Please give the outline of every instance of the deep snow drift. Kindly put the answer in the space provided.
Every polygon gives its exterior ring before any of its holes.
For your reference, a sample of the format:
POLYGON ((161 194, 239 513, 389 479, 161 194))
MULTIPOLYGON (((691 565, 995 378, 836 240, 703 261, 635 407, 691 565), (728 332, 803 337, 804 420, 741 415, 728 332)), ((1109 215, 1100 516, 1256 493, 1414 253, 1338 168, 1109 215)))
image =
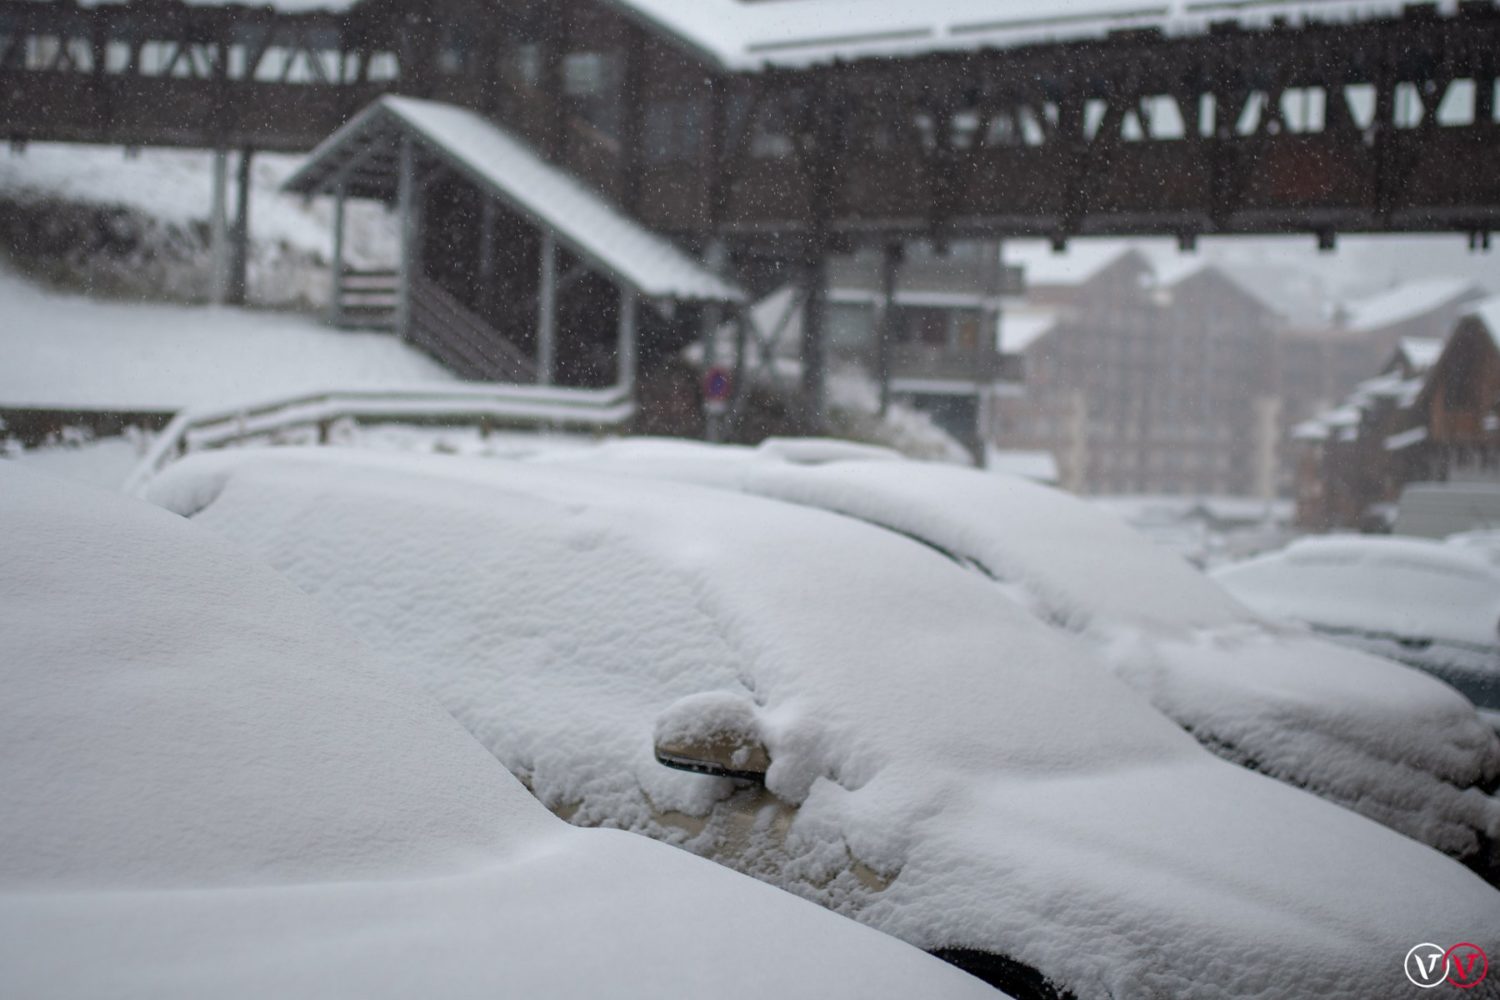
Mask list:
POLYGON ((674 850, 617 832, 576 830, 550 815, 424 692, 371 663, 373 654, 288 583, 209 533, 143 504, 0 464, 0 666, 7 685, 0 718, 0 978, 6 996, 405 998, 767 996, 994 997, 993 991, 935 959, 772 889, 674 850))
MULTIPOLYGON (((1414 941, 1452 939, 1499 945, 1500 895, 1453 861, 1355 814, 1212 757, 1101 663, 1095 641, 1041 621, 1027 598, 903 536, 822 511, 718 490, 524 462, 284 450, 192 456, 152 485, 153 499, 259 552, 426 687, 549 806, 582 824, 622 825, 725 859, 919 945, 996 950, 1037 968, 1082 997, 1397 996, 1400 958, 1414 941), (652 757, 655 720, 686 697, 716 693, 748 701, 771 758, 766 786, 796 813, 758 817, 746 851, 720 854, 741 798, 728 781, 663 769, 652 757)), ((1414 696, 1461 725, 1465 703, 1429 680, 1393 667, 1414 696)), ((1211 588, 1176 618, 1204 625, 1239 609, 1211 588)), ((849 463, 901 471, 902 462, 849 463)))

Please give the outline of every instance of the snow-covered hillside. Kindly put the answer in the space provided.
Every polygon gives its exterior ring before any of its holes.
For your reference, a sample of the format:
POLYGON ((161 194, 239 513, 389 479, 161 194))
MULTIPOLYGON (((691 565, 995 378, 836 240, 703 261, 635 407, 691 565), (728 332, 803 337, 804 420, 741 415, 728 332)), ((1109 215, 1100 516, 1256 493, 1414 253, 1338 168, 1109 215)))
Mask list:
MULTIPOLYGON (((208 248, 212 195, 212 154, 206 151, 150 149, 127 153, 116 147, 39 143, 0 152, 0 252, 8 252, 17 266, 61 284, 123 297, 187 300, 206 299, 211 285, 208 248)), ((331 205, 280 194, 279 186, 301 159, 297 156, 261 153, 253 159, 251 179, 249 300, 264 305, 318 304, 326 299, 332 223, 331 205)), ((381 208, 356 202, 349 207, 346 253, 353 264, 381 264, 395 259, 395 228, 381 208)), ((235 196, 232 176, 229 197, 231 212, 235 196)))

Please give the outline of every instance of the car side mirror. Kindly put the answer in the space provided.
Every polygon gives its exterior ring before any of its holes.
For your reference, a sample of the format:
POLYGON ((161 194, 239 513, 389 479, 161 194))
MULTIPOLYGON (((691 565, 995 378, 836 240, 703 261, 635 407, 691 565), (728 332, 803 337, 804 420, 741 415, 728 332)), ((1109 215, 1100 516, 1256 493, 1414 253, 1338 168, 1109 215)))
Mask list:
POLYGON ((681 699, 666 710, 657 721, 654 742, 655 755, 658 762, 668 767, 698 773, 763 783, 771 761, 763 742, 754 704, 744 697, 724 692, 714 692, 681 699))

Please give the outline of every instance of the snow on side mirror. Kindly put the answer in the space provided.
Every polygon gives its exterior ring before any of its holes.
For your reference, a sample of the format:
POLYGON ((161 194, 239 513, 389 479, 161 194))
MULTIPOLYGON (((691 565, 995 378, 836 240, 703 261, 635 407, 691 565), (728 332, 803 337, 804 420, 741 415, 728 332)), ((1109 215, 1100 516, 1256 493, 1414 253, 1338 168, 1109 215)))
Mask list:
POLYGON ((754 705, 746 697, 726 692, 711 692, 683 698, 671 705, 656 721, 654 743, 656 760, 665 766, 697 773, 747 780, 763 783, 771 759, 764 745, 754 705))

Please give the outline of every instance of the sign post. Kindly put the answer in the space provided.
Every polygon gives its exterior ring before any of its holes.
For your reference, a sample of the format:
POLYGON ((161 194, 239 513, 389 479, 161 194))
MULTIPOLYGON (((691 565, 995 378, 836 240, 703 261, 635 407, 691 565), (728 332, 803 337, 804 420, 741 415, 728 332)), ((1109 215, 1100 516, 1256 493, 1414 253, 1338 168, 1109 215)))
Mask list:
POLYGON ((724 433, 724 421, 733 392, 733 380, 729 371, 724 367, 715 365, 708 368, 702 380, 702 392, 704 411, 706 419, 706 435, 708 440, 716 443, 721 441, 724 433))

